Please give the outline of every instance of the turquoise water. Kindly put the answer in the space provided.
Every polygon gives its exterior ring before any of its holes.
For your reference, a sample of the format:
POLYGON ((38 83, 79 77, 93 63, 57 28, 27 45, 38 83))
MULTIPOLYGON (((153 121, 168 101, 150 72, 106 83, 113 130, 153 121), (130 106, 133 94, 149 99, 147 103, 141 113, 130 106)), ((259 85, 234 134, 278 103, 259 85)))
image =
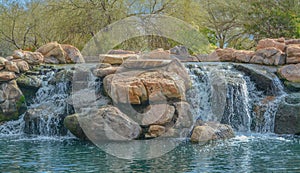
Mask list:
POLYGON ((185 143, 159 158, 148 160, 125 160, 109 155, 90 143, 71 138, 60 138, 38 137, 34 138, 16 137, 0 137, 0 172, 300 172, 300 139, 286 136, 282 137, 274 135, 248 134, 239 134, 237 137, 226 141, 219 141, 204 145, 198 144, 185 143))

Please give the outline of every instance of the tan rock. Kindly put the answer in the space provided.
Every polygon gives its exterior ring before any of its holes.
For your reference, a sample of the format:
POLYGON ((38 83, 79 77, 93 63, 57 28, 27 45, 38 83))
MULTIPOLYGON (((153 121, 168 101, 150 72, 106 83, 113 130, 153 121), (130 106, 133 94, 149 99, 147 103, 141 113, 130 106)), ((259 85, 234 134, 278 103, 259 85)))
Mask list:
POLYGON ((17 66, 20 71, 21 72, 25 72, 29 70, 30 69, 28 63, 25 61, 21 59, 17 59, 12 61, 15 62, 17 66))
POLYGON ((16 76, 14 72, 2 71, 0 73, 0 82, 7 81, 11 80, 16 78, 16 76))
POLYGON ((287 48, 287 64, 289 64, 300 63, 300 44, 296 44, 294 45, 289 45, 287 48))
POLYGON ((0 65, 5 65, 5 62, 8 61, 6 58, 0 57, 0 65))
POLYGON ((108 75, 113 74, 118 70, 118 67, 106 67, 108 68, 103 68, 95 69, 92 71, 94 76, 100 77, 104 77, 108 75))
POLYGON ((279 75, 286 80, 292 82, 300 82, 300 63, 298 64, 296 64, 286 65, 282 67, 278 70, 279 75))
POLYGON ((37 48, 36 52, 40 52, 44 57, 47 61, 48 62, 50 57, 53 57, 58 60, 61 64, 65 64, 66 62, 66 54, 61 45, 56 42, 51 42, 41 46, 38 50, 37 48))
POLYGON ((193 116, 192 116, 189 103, 185 102, 178 102, 174 103, 174 104, 177 114, 177 119, 174 127, 177 128, 181 129, 182 128, 191 128, 193 123, 193 116))
POLYGON ((251 57, 250 63, 258 64, 271 65, 281 65, 285 64, 286 60, 286 58, 282 51, 276 48, 272 47, 270 48, 261 49, 257 51, 256 51, 252 58, 251 57))
POLYGON ((20 73, 20 71, 16 63, 11 61, 6 61, 5 64, 5 69, 12 72, 19 73, 20 73))
POLYGON ((126 60, 130 58, 131 59, 136 59, 139 57, 135 54, 100 54, 99 57, 101 63, 107 63, 113 65, 120 65, 126 60))
POLYGON ((143 53, 141 54, 141 58, 148 59, 170 59, 170 51, 165 51, 164 49, 160 48, 158 49, 157 49, 147 53, 143 53))
POLYGON ((66 62, 69 63, 84 63, 85 61, 80 51, 75 47, 71 45, 63 44, 61 46, 64 51, 65 51, 66 55, 66 62))
POLYGON ((142 125, 164 125, 172 121, 175 112, 175 108, 172 106, 165 104, 153 104, 155 105, 150 105, 147 112, 143 114, 144 116, 142 120, 142 125))
POLYGON ((12 57, 15 59, 22 59, 25 55, 23 51, 21 50, 15 50, 13 53, 12 57))
POLYGON ((232 128, 229 125, 221 124, 213 122, 210 122, 206 123, 202 124, 204 125, 197 126, 194 128, 191 137, 191 141, 194 142, 207 142, 212 140, 225 139, 231 138, 234 137, 234 133, 232 128))
POLYGON ((33 65, 38 65, 44 62, 44 58, 42 54, 38 52, 30 52, 24 51, 25 55, 22 59, 26 61, 28 64, 33 65))
POLYGON ((48 57, 45 57, 44 59, 44 63, 49 64, 58 64, 61 62, 59 60, 52 56, 48 57))
POLYGON ((290 40, 285 40, 286 45, 296 44, 300 44, 300 39, 288 39, 290 40))
POLYGON ((231 48, 228 48, 222 49, 219 48, 215 50, 216 53, 219 58, 219 61, 224 62, 235 62, 235 58, 234 54, 235 50, 231 48))
POLYGON ((107 53, 108 54, 134 54, 137 52, 125 50, 118 49, 116 50, 112 50, 107 53))
POLYGON ((86 116, 79 116, 77 117, 79 121, 80 125, 84 132, 88 137, 91 141, 114 140, 128 140, 135 139, 139 137, 142 131, 141 127, 134 121, 129 117, 123 113, 117 108, 112 106, 105 106, 94 112, 93 111, 86 114, 86 116))
POLYGON ((234 51, 233 55, 235 58, 236 62, 249 63, 251 59, 254 54, 254 52, 253 51, 235 50, 237 51, 234 51))
POLYGON ((259 41, 257 46, 257 50, 268 48, 269 48, 273 47, 278 49, 282 51, 283 53, 285 50, 285 45, 286 47, 285 43, 282 42, 282 40, 270 39, 264 39, 259 41))
POLYGON ((161 136, 165 133, 166 130, 164 126, 156 125, 151 125, 149 128, 148 133, 144 136, 147 138, 153 138, 161 136))

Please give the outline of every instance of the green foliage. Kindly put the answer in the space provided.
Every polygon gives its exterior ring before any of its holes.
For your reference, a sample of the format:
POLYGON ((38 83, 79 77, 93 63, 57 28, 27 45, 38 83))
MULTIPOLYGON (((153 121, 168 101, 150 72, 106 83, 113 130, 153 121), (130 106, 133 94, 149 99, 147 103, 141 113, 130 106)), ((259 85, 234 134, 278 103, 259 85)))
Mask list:
MULTIPOLYGON (((13 0, 2 0, 0 4, 0 56, 5 56, 11 54, 13 50, 18 49, 30 50, 33 51, 43 44, 52 41, 71 44, 81 49, 90 39, 96 35, 98 31, 115 22, 131 16, 147 14, 162 14, 174 17, 182 20, 188 23, 192 26, 200 33, 206 36, 211 46, 205 48, 208 53, 212 47, 230 47, 242 49, 251 49, 257 40, 267 37, 274 37, 300 38, 300 4, 299 0, 203 0, 132 0, 128 1, 122 0, 28 0, 21 1, 13 0)), ((150 49, 161 47, 166 49, 178 43, 173 40, 161 37, 153 36, 145 36, 127 40, 116 48, 124 48, 137 50, 150 49)), ((190 33, 179 33, 179 30, 176 34, 189 39, 190 33)), ((98 46, 103 44, 94 39, 95 45, 98 46)), ((203 52, 200 47, 198 52, 203 52)), ((173 26, 169 26, 171 30, 173 26)))

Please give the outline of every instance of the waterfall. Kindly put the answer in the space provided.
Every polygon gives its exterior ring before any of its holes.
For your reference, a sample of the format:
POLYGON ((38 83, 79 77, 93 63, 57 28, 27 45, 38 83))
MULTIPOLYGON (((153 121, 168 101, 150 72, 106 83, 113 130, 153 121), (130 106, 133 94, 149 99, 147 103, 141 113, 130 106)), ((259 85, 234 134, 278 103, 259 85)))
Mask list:
MULTIPOLYGON (((286 96, 286 92, 284 91, 284 87, 282 83, 278 77, 276 76, 275 75, 272 79, 273 87, 272 87, 274 95, 276 96, 273 100, 269 101, 265 106, 266 106, 266 110, 263 115, 263 121, 261 125, 256 130, 257 132, 264 133, 273 133, 274 131, 275 118, 278 108, 279 104, 284 97, 286 96)), ((262 103, 261 106, 263 106, 262 103)))
POLYGON ((191 105, 193 115, 195 116, 195 119, 200 119, 206 121, 216 121, 228 124, 232 126, 235 130, 240 131, 250 131, 251 120, 250 107, 250 101, 248 89, 247 84, 245 77, 241 72, 234 70, 230 64, 224 63, 189 63, 186 65, 189 72, 193 83, 192 88, 188 92, 188 100, 191 105))
POLYGON ((63 70, 58 73, 54 71, 47 72, 47 73, 41 76, 43 82, 41 87, 39 88, 34 97, 31 104, 28 107, 28 109, 24 117, 25 122, 25 127, 24 131, 28 134, 31 134, 45 136, 54 136, 64 134, 66 134, 67 130, 63 128, 62 120, 69 112, 70 107, 68 103, 67 99, 69 95, 68 93, 69 89, 66 75, 67 70, 63 70), (57 74, 60 74, 59 78, 57 74))

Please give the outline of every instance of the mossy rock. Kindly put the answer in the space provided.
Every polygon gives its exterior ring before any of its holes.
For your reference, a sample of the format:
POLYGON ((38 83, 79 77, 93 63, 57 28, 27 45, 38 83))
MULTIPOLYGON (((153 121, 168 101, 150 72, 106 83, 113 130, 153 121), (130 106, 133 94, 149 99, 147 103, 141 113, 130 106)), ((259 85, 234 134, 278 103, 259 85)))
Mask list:
POLYGON ((300 92, 300 83, 293 82, 285 81, 284 84, 289 91, 294 92, 300 92))
POLYGON ((80 139, 87 140, 88 140, 88 139, 81 127, 79 122, 78 119, 78 114, 72 114, 74 115, 69 115, 66 117, 65 117, 64 121, 64 125, 72 134, 80 139))

